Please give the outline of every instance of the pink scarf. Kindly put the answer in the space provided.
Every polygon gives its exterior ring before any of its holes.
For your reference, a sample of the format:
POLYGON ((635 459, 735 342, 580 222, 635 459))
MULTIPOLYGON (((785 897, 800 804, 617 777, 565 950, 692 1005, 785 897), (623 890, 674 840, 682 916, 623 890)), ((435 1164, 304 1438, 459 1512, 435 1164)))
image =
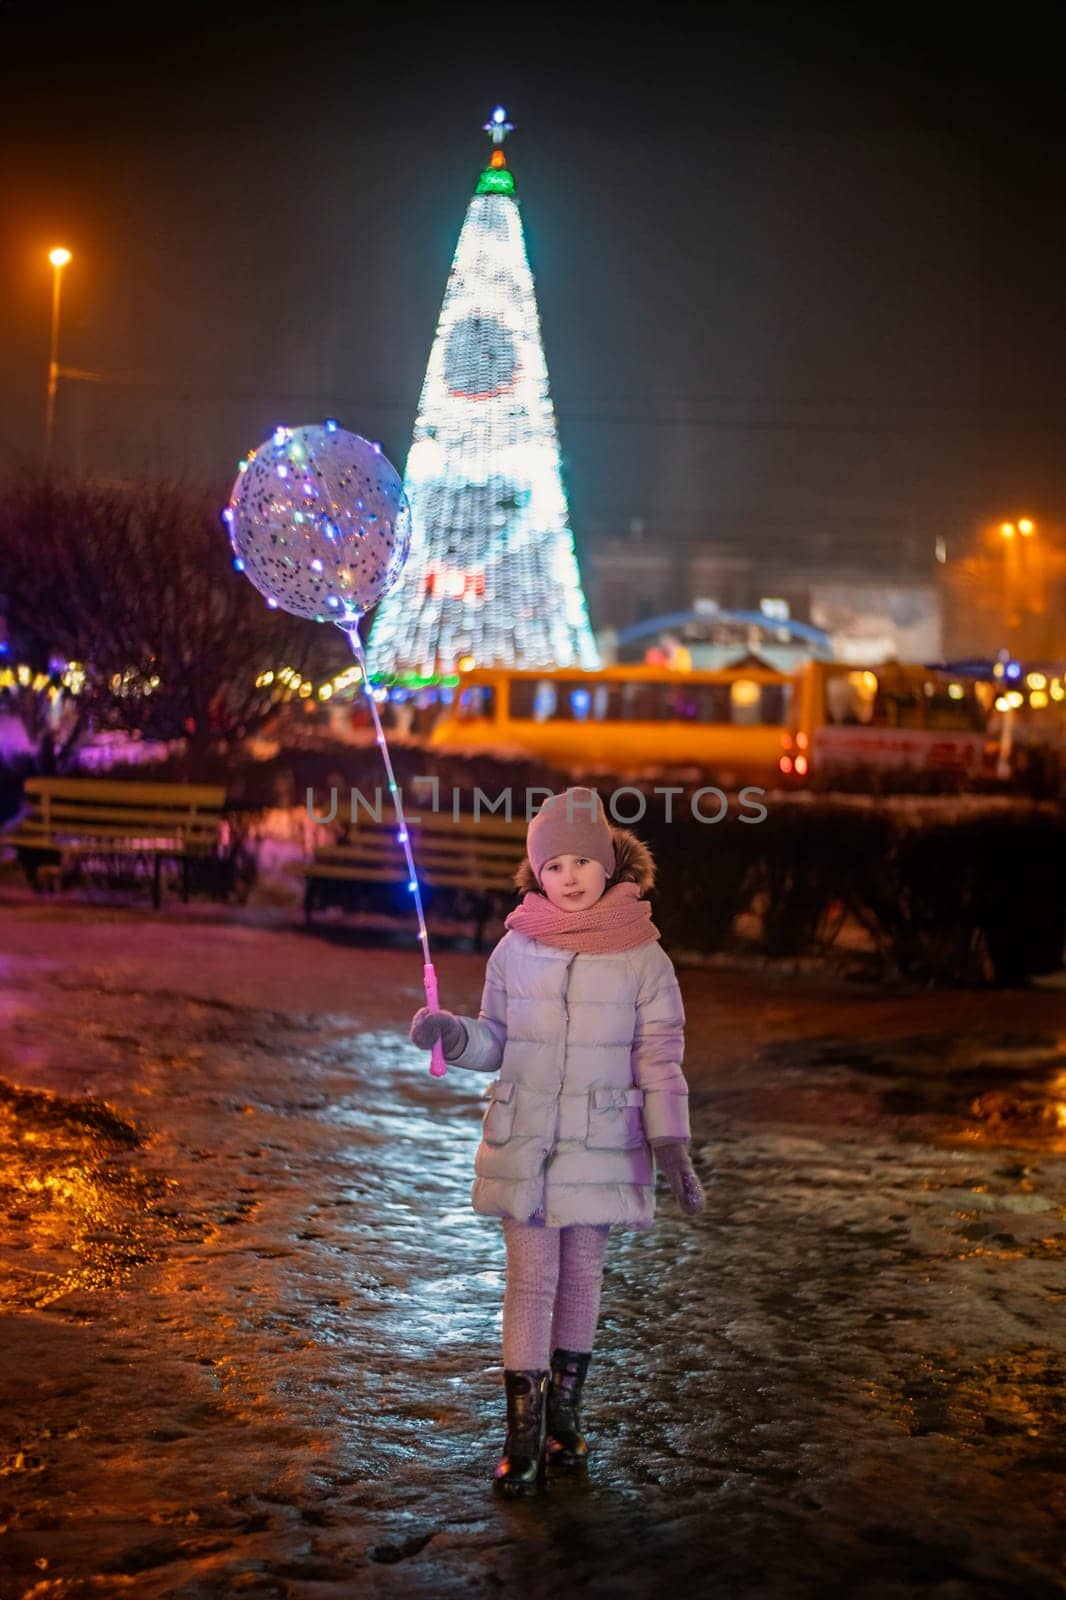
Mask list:
POLYGON ((650 903, 640 899, 640 886, 630 881, 623 881, 606 891, 594 905, 571 912, 553 905, 543 894, 532 891, 525 894, 519 906, 507 916, 504 926, 547 945, 578 952, 595 954, 621 952, 660 938, 660 931, 652 924, 650 903))

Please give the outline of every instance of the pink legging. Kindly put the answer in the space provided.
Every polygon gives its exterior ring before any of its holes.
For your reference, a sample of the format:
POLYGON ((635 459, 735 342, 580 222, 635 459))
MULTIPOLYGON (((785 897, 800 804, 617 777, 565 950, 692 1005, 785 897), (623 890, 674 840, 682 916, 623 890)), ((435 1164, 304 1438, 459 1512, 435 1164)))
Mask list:
POLYGON ((558 1228, 506 1218, 503 1222, 507 1264, 503 1317, 503 1367, 510 1370, 548 1370, 554 1348, 585 1352, 592 1351, 598 1321, 604 1256, 609 1225, 574 1225, 558 1228))

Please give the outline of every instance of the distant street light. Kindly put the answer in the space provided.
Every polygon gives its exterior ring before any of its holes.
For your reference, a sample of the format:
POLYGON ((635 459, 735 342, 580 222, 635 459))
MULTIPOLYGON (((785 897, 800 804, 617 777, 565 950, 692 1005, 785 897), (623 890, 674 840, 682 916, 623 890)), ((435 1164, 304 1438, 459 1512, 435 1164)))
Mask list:
POLYGON ((44 444, 44 461, 47 466, 51 454, 54 425, 55 403, 59 371, 58 364, 58 347, 61 277, 63 267, 72 260, 71 252, 62 246, 50 250, 49 260, 53 268, 53 287, 52 310, 44 444))

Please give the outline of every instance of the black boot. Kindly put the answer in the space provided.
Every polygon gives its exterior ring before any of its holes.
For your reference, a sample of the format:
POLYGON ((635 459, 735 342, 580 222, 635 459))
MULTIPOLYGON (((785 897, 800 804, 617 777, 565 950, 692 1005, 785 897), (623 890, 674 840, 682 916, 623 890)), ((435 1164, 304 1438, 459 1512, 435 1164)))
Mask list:
POLYGON ((581 1432, 580 1404, 583 1385, 592 1354, 556 1349, 552 1353, 550 1384, 547 1402, 547 1424, 546 1459, 550 1467, 567 1470, 579 1469, 587 1464, 587 1443, 581 1432))
POLYGON ((507 1495, 520 1495, 534 1493, 542 1467, 546 1430, 546 1401, 549 1372, 543 1371, 504 1369, 504 1376, 507 1406, 507 1430, 503 1456, 495 1468, 493 1488, 507 1495))

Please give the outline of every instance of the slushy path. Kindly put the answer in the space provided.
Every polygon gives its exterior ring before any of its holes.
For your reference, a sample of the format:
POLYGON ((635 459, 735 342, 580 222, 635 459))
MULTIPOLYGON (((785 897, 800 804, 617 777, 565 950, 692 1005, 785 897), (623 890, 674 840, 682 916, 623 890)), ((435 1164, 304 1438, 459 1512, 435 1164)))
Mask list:
MULTIPOLYGON (((710 1202, 695 1223, 680 1218, 665 1191, 652 1234, 612 1234, 599 1338, 588 1383, 591 1487, 514 1507, 496 1504, 487 1485, 503 1434, 499 1339, 503 1257, 499 1226, 472 1214, 467 1198, 485 1080, 456 1070, 437 1082, 405 1033, 420 996, 418 954, 295 930, 278 914, 110 910, 10 896, 0 906, 0 1402, 0 1598, 7 1599, 405 1596, 826 1596, 1057 1597, 1062 1526, 1066 992, 948 993, 724 966, 684 970, 696 1159, 710 1202)), ((476 1010, 485 958, 453 952, 438 959, 444 1004, 476 1010)))

